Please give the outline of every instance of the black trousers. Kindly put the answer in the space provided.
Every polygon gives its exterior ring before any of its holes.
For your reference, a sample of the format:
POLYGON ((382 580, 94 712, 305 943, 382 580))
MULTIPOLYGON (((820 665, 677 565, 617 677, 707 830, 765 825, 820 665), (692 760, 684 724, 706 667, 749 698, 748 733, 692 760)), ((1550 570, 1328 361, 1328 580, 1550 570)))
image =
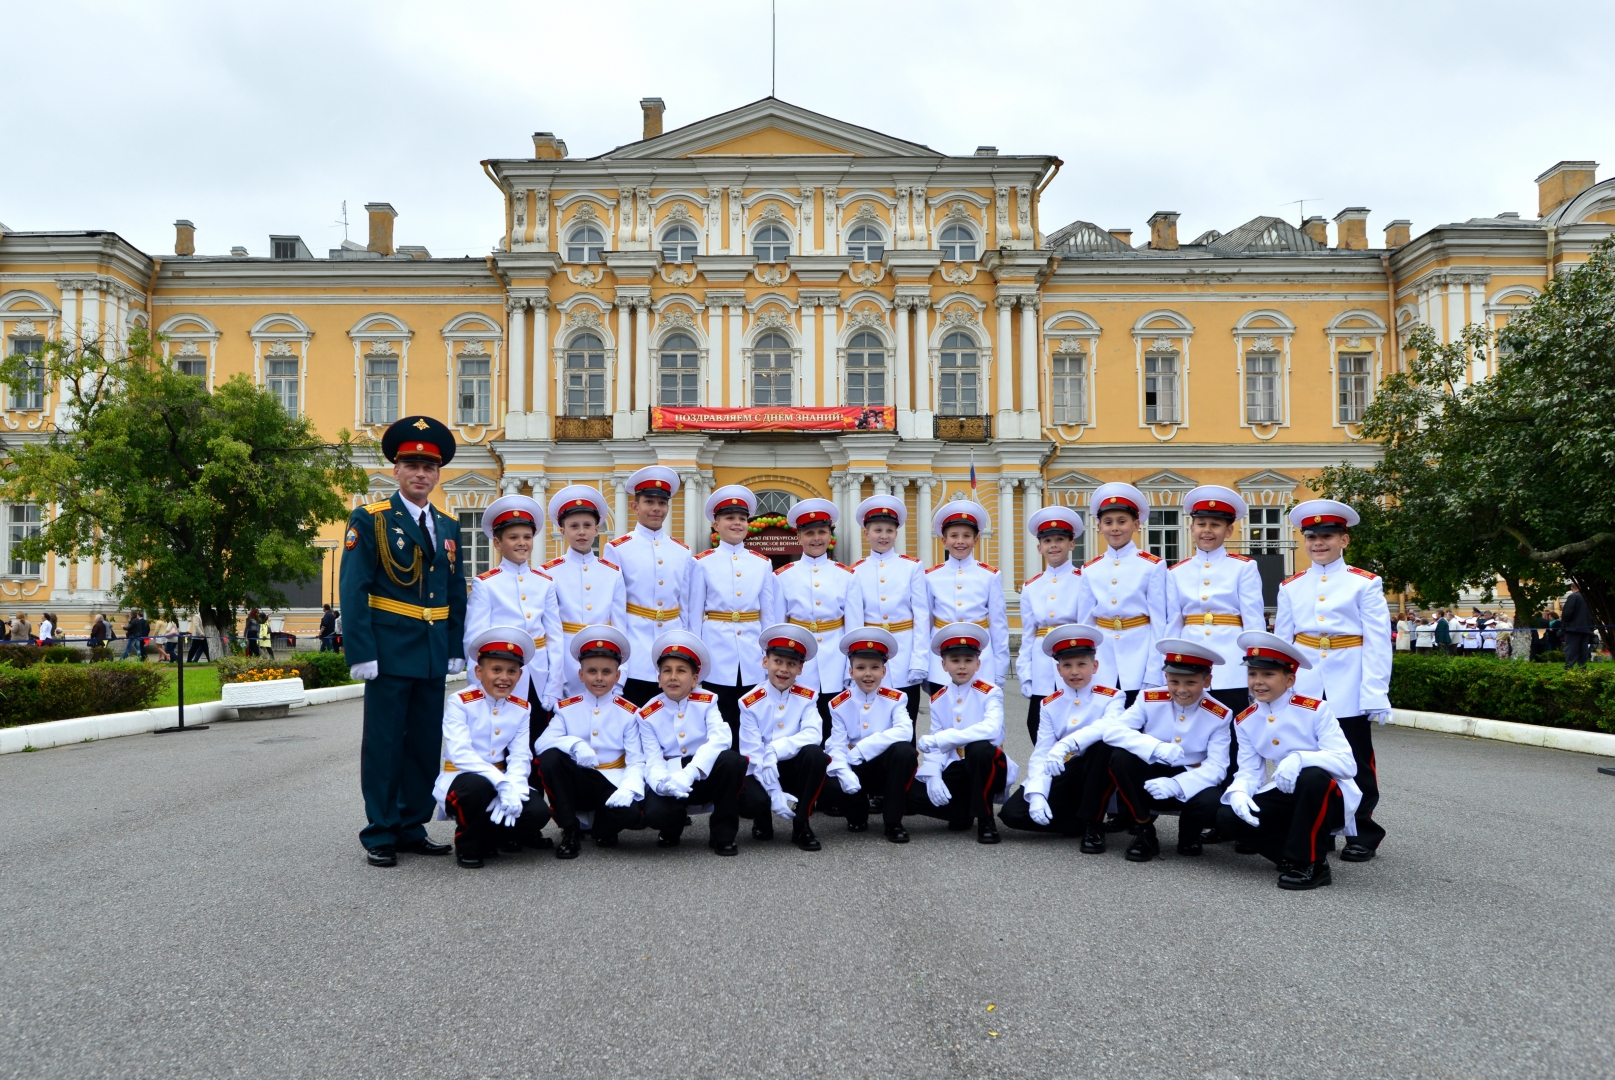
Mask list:
POLYGON ((537 773, 554 813, 554 820, 564 829, 579 829, 578 811, 593 811, 592 832, 596 838, 614 836, 622 830, 647 828, 645 800, 641 799, 624 808, 605 806, 606 800, 617 791, 613 783, 596 768, 579 766, 569 754, 555 747, 542 752, 537 761, 537 773))
POLYGON ((1566 668, 1584 666, 1589 663, 1592 653, 1592 647, 1595 635, 1589 632, 1565 631, 1563 647, 1566 668))
POLYGON ((660 693, 659 682, 631 678, 627 678, 621 695, 631 702, 638 708, 642 708, 660 693))
POLYGON ((1244 687, 1233 687, 1235 688, 1213 689, 1208 691, 1210 696, 1228 708, 1236 715, 1250 705, 1253 700, 1248 690, 1244 687))
POLYGON ((979 821, 991 817, 993 798, 1003 792, 1007 778, 1007 763, 1001 748, 983 740, 966 745, 963 759, 956 759, 944 769, 941 776, 953 797, 942 807, 933 806, 923 782, 912 785, 908 793, 907 813, 942 819, 959 828, 967 826, 972 819, 979 821))
POLYGON ((1068 761, 1064 772, 1051 779, 1047 798, 1052 816, 1051 825, 1043 826, 1032 819, 1025 786, 1003 803, 998 815, 1007 827, 1020 830, 1078 836, 1084 833, 1088 824, 1101 821, 1114 784, 1110 771, 1114 749, 1100 740, 1082 754, 1068 761))
POLYGON ((743 683, 732 685, 703 682, 702 687, 715 695, 717 707, 721 716, 730 727, 732 736, 731 749, 738 749, 738 736, 740 720, 740 698, 752 688, 743 683))
POLYGON ((366 849, 413 842, 426 836, 425 825, 437 808, 432 793, 440 764, 445 678, 412 678, 383 674, 365 683, 363 732, 361 750, 361 786, 368 823, 359 836, 366 849))
POLYGON ((1033 745, 1036 746, 1040 722, 1042 697, 1035 695, 1027 698, 1027 715, 1026 720, 1029 737, 1033 745))
POLYGON ((498 795, 494 784, 481 774, 467 772, 456 776, 445 797, 445 807, 456 822, 455 845, 458 854, 474 858, 496 851, 500 844, 513 840, 530 847, 536 846, 550 817, 549 808, 538 790, 532 791, 519 818, 513 825, 494 825, 488 808, 498 795))
POLYGON ((830 703, 841 690, 830 693, 818 693, 816 700, 817 709, 821 717, 822 731, 822 739, 828 740, 831 729, 831 718, 830 703))
MULTIPOLYGON (((820 746, 807 746, 791 758, 779 762, 780 785, 783 791, 797 799, 793 831, 805 828, 824 784, 829 757, 820 746)), ((772 807, 767 791, 755 776, 746 776, 740 798, 740 815, 752 820, 767 831, 772 831, 772 807)))
POLYGON ((1371 849, 1377 849, 1387 832, 1372 818, 1379 799, 1376 762, 1372 739, 1373 723, 1364 715, 1339 718, 1340 726, 1352 750, 1357 769, 1355 780, 1362 793, 1362 799, 1355 816, 1357 832, 1355 842, 1371 849))
MULTIPOLYGON (((711 846, 732 843, 737 835, 741 788, 746 776, 746 759, 734 750, 724 750, 718 755, 708 775, 694 784, 688 798, 676 799, 647 790, 644 798, 646 821, 663 836, 678 837, 684 829, 689 805, 711 804, 713 808, 709 823, 709 837, 711 846)), ((688 766, 691 757, 684 757, 681 766, 688 766)))
POLYGON ((869 795, 883 795, 882 814, 886 827, 900 825, 904 814, 905 803, 918 763, 918 753, 912 744, 898 742, 872 759, 851 767, 861 786, 859 791, 851 794, 842 791, 838 780, 832 780, 828 786, 835 789, 833 793, 849 825, 866 824, 870 813, 869 795))
POLYGON ((1325 770, 1315 767, 1301 769, 1293 793, 1285 794, 1276 788, 1255 796, 1259 825, 1254 827, 1242 820, 1227 806, 1219 806, 1217 829, 1237 841, 1254 842, 1263 856, 1276 864, 1283 861, 1300 866, 1321 860, 1333 847, 1332 831, 1343 827, 1344 803, 1338 784, 1325 770))
POLYGON ((1179 812, 1179 842, 1199 840, 1201 829, 1216 826, 1222 789, 1218 787, 1205 789, 1186 801, 1177 799, 1158 800, 1148 792, 1144 785, 1147 780, 1177 776, 1183 767, 1147 762, 1128 751, 1118 749, 1111 758, 1110 771, 1116 784, 1120 808, 1138 822, 1148 821, 1162 811, 1179 812))

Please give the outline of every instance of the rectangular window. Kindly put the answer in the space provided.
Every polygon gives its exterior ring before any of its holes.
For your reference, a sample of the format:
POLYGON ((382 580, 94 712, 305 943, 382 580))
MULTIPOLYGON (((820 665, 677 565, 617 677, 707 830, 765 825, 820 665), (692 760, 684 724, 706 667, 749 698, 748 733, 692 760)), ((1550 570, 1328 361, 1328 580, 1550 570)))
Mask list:
POLYGON ((276 259, 285 260, 297 258, 297 241, 293 239, 277 239, 272 240, 272 257, 276 259))
POLYGON ((1270 353, 1251 353, 1246 356, 1245 394, 1246 398, 1247 423, 1254 425, 1263 424, 1275 424, 1280 422, 1279 393, 1279 355, 1270 353))
POLYGON ((367 356, 365 364, 365 423, 370 424, 390 424, 399 418, 399 397, 398 358, 389 356, 367 356))
POLYGON ((1053 422, 1057 425, 1077 425, 1087 423, 1085 354, 1080 353, 1058 353, 1052 357, 1052 372, 1051 405, 1053 422))
POLYGON ((1283 507, 1252 507, 1249 511, 1246 527, 1247 555, 1279 555, 1283 553, 1283 507))
POLYGON ((298 372, 299 362, 295 359, 269 359, 266 363, 266 386, 269 393, 277 398, 284 410, 291 416, 297 416, 299 408, 299 383, 298 372))
POLYGON ((207 373, 207 359, 199 355, 186 355, 183 351, 175 359, 175 369, 182 375, 200 378, 205 378, 207 373))
POLYGON ((462 541, 464 548, 460 561, 462 574, 469 579, 490 569, 491 550, 489 540, 482 530, 483 510, 463 510, 458 513, 462 541))
POLYGON ((1145 399, 1145 422, 1152 424, 1179 423, 1177 357, 1173 355, 1147 355, 1145 359, 1144 393, 1145 399))
POLYGON ((699 362, 698 354, 667 351, 661 354, 659 405, 673 407, 693 407, 699 405, 699 392, 698 388, 699 362))
POLYGON ((1370 356, 1366 354, 1342 354, 1337 357, 1339 388, 1339 418, 1341 423, 1348 424, 1360 423, 1369 402, 1369 368, 1370 356))
POLYGON ((459 359, 458 404, 458 423, 468 425, 486 425, 490 423, 491 409, 491 359, 487 357, 467 356, 462 355, 459 359))
POLYGON ((606 386, 603 354, 569 353, 567 359, 566 384, 566 415, 574 417, 599 416, 605 415, 606 386))
POLYGON ((1170 566, 1179 561, 1181 533, 1180 522, 1180 510, 1162 510, 1151 508, 1146 531, 1146 541, 1149 552, 1159 557, 1170 566))
MULTIPOLYGON (((12 409, 22 411, 38 411, 43 409, 44 403, 45 373, 43 359, 28 363, 28 380, 24 383, 20 393, 15 390, 8 391, 12 409)), ((42 337, 13 337, 11 341, 11 356, 42 357, 44 342, 42 337)))
POLYGON ((24 561, 20 556, 19 546, 23 541, 39 536, 41 529, 38 507, 30 504, 14 505, 6 506, 6 534, 8 574, 12 576, 29 577, 39 577, 41 573, 41 563, 24 561))
POLYGON ((848 353, 847 386, 847 405, 854 407, 877 407, 885 405, 885 352, 861 351, 848 353))

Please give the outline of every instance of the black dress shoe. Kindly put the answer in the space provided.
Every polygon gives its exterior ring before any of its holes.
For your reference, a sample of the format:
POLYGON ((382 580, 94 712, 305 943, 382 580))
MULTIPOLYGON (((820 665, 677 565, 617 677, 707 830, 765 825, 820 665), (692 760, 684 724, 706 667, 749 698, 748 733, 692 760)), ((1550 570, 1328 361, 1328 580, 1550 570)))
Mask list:
POLYGON ((885 836, 888 841, 898 844, 905 844, 909 842, 909 836, 904 828, 900 825, 887 826, 884 831, 885 836))
POLYGON ((1230 838, 1223 834, 1215 827, 1201 828, 1199 839, 1200 843, 1207 845, 1212 845, 1222 843, 1230 838))
POLYGON ((1203 842, 1192 838, 1186 841, 1180 839, 1176 848, 1177 854, 1181 856, 1198 857, 1203 854, 1203 842))
POLYGON ((397 850, 415 854, 431 856, 442 856, 447 855, 453 850, 452 845, 436 843, 427 836, 415 841, 399 845, 397 850))
POLYGON ((497 847, 498 853, 505 854, 519 854, 523 849, 523 845, 519 840, 509 839, 500 842, 497 847))
POLYGON ((393 867, 397 865, 396 849, 391 845, 383 845, 367 850, 367 860, 370 865, 380 867, 393 867))
POLYGON ((674 848, 680 846, 681 842, 681 835, 677 833, 663 832, 658 836, 657 847, 662 848, 674 848))
POLYGON ((738 854, 738 848, 733 840, 725 842, 712 844, 712 848, 715 853, 721 856, 734 856, 738 854))
POLYGON ((991 815, 981 818, 978 824, 978 843, 990 845, 999 843, 1001 838, 996 827, 995 819, 991 815))
POLYGON ((1131 823, 1118 814, 1111 814, 1104 820, 1103 831, 1106 833, 1116 832, 1130 829, 1131 823))
POLYGON ((1341 853, 1341 860, 1349 862, 1365 862, 1374 858, 1376 854, 1375 849, 1369 848, 1359 843, 1353 842, 1348 842, 1341 853))
POLYGON ((1086 828, 1080 849, 1084 854, 1100 854, 1106 851, 1105 827, 1097 822, 1090 822, 1086 828))
POLYGON ((1256 843, 1250 841, 1240 840, 1235 843, 1234 850, 1236 854, 1246 855, 1257 854, 1261 851, 1256 843))
POLYGON ((820 851, 822 846, 813 833, 810 827, 804 826, 793 831, 792 843, 803 851, 820 851))
POLYGON ((752 828, 752 838, 757 841, 767 842, 772 840, 774 836, 774 831, 770 822, 767 824, 754 824, 752 828))
POLYGON ((578 829, 563 829, 561 837, 555 849, 556 859, 574 859, 579 856, 580 840, 578 829))
POLYGON ((459 866, 470 869, 478 869, 483 868, 485 864, 482 857, 465 853, 460 853, 456 855, 456 861, 459 866))
POLYGON ((1288 870, 1280 874, 1278 881, 1278 887, 1285 890, 1295 891, 1308 890, 1332 884, 1332 872, 1326 859, 1321 859, 1315 862, 1288 870))
POLYGON ((861 833, 868 830, 868 820, 857 822, 849 820, 846 826, 848 833, 861 833))
POLYGON ((595 842, 597 847, 606 848, 613 848, 618 846, 619 838, 619 833, 604 833, 595 835, 595 842))
POLYGON ((537 850, 549 850, 555 848, 555 841, 547 836, 540 835, 524 842, 525 846, 537 850))
POLYGON ((1135 839, 1125 852, 1125 860, 1135 862, 1148 862, 1160 854, 1160 845, 1154 824, 1150 822, 1138 825, 1135 839))

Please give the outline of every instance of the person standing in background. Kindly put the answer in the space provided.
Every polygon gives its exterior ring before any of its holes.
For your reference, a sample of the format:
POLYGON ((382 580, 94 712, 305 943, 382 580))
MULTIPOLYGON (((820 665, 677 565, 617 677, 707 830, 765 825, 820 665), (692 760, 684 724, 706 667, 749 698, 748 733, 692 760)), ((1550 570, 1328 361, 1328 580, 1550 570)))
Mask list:
POLYGON ((259 632, 261 616, 257 609, 253 608, 247 614, 243 637, 248 657, 257 657, 259 653, 259 632))
POLYGON ((318 631, 321 652, 335 651, 334 639, 335 633, 335 617, 329 603, 323 605, 318 631))
POLYGON ((1446 610, 1438 611, 1434 632, 1434 643, 1436 651, 1445 654, 1452 653, 1452 642, 1451 629, 1446 610))
POLYGON ((1563 634, 1565 663, 1567 669, 1586 665, 1591 658, 1594 635, 1590 609, 1578 585, 1572 581, 1570 591, 1564 599, 1559 628, 1563 634))

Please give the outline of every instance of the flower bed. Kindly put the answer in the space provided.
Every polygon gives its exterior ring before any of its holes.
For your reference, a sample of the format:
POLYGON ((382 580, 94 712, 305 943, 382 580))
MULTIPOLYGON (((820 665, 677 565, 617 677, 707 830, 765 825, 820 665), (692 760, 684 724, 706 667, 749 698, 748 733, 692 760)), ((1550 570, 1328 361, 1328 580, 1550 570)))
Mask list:
POLYGON ((221 686, 233 683, 299 677, 306 688, 311 689, 342 685, 351 682, 346 661, 340 652, 307 652, 293 654, 286 659, 274 660, 264 657, 229 656, 219 661, 217 667, 221 686))
POLYGON ((1615 732, 1615 664, 1599 664, 1569 671, 1549 664, 1501 661, 1490 659, 1396 653, 1389 695, 1396 708, 1591 731, 1615 732))

